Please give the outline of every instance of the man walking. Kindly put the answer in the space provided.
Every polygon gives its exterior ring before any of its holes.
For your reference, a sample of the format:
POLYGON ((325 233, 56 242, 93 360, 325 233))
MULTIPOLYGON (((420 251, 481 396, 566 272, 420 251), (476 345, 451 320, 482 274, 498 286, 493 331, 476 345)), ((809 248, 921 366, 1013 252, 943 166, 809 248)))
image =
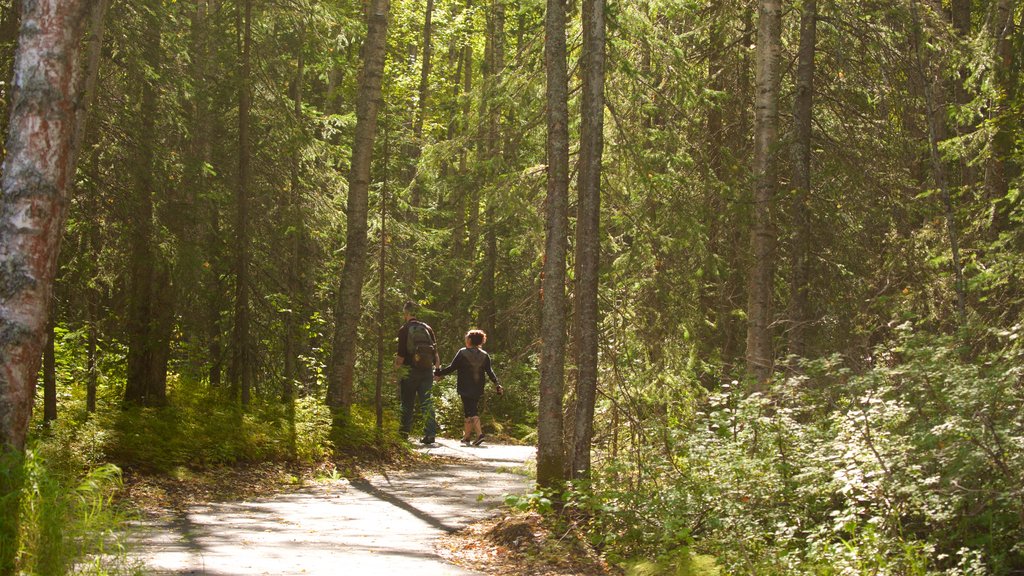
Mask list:
POLYGON ((400 383, 401 421, 399 432, 403 438, 408 438, 411 431, 415 405, 418 398, 424 418, 424 435, 420 443, 426 445, 434 444, 437 429, 432 394, 434 370, 440 367, 440 362, 436 347, 436 340, 434 332, 430 326, 416 319, 418 305, 412 301, 407 301, 404 307, 404 324, 399 331, 397 355, 395 361, 396 366, 404 366, 408 371, 404 373, 400 383))

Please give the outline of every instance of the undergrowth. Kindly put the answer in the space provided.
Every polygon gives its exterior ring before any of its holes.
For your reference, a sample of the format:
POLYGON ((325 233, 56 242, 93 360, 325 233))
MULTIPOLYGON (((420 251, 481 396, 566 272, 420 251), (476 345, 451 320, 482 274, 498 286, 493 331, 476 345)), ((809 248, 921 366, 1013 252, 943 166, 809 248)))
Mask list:
MULTIPOLYGON (((779 379, 766 394, 752 394, 735 384, 693 400, 689 418, 650 418, 635 437, 642 441, 614 446, 618 458, 599 460, 591 484, 577 484, 561 497, 593 544, 613 563, 646 574, 814 575, 974 576, 1020 574, 1024 569, 1024 409, 1024 354, 1015 344, 979 358, 953 339, 918 335, 907 329, 898 343, 878 351, 873 368, 854 372, 837 356, 804 365, 803 375, 779 379)), ((551 512, 551 496, 537 493, 518 500, 522 506, 551 512)), ((1000 335, 1009 343, 1017 342, 1016 332, 1000 335)))

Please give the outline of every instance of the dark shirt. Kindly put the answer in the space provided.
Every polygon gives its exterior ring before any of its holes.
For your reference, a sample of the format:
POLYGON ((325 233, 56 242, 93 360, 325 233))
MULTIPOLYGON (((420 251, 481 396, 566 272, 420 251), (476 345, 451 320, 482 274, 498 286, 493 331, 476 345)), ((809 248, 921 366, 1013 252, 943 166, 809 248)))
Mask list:
MULTIPOLYGON (((414 318, 410 318, 400 329, 398 333, 398 342, 397 355, 403 358, 403 365, 411 365, 410 353, 407 349, 407 345, 409 324, 413 322, 418 322, 424 325, 430 335, 432 342, 436 345, 436 337, 434 332, 430 326, 414 318)), ((434 362, 439 363, 436 357, 434 362)))
POLYGON ((457 383, 457 391, 460 396, 475 397, 480 397, 484 394, 485 373, 493 383, 498 384, 498 380, 492 369, 491 360, 487 352, 479 348, 461 348, 450 364, 437 372, 442 377, 458 370, 457 383))

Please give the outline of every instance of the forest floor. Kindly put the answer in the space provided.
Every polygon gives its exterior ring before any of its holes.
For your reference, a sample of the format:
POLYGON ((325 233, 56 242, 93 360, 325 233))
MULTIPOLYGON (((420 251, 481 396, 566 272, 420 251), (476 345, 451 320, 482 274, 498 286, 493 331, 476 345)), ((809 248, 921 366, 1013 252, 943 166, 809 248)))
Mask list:
POLYGON ((425 456, 419 464, 395 470, 330 478, 285 490, 273 487, 265 472, 239 473, 218 482, 186 482, 191 486, 211 486, 210 490, 189 490, 187 495, 173 493, 173 485, 155 486, 142 483, 132 489, 141 500, 150 502, 143 520, 136 527, 133 547, 147 574, 177 575, 358 574, 470 575, 475 574, 512 575, 606 574, 603 564, 586 554, 541 553, 550 539, 537 516, 500 514, 498 508, 506 494, 524 493, 533 486, 525 471, 536 450, 531 447, 484 444, 480 447, 463 447, 453 440, 441 439, 433 447, 415 448, 425 456), (230 491, 212 489, 217 486, 236 486, 230 491))

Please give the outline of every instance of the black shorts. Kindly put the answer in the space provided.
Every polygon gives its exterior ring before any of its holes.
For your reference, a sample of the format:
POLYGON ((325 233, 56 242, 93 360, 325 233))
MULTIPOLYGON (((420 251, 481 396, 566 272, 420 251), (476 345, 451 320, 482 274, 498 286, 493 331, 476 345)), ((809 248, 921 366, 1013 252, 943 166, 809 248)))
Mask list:
POLYGON ((478 416, 478 405, 481 398, 476 396, 465 396, 461 396, 463 405, 464 415, 467 418, 478 416))

